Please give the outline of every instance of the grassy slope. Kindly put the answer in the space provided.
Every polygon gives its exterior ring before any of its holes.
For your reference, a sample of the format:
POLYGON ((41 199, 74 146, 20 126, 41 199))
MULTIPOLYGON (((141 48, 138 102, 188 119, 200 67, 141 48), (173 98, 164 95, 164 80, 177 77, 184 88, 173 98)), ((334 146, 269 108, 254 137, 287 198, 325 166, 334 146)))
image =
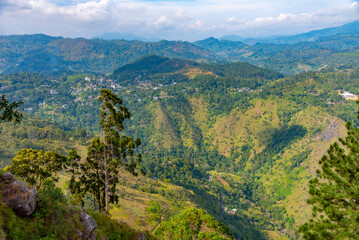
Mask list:
POLYGON ((190 201, 193 199, 193 192, 172 184, 142 176, 134 178, 129 172, 121 172, 120 182, 122 185, 118 188, 120 193, 122 196, 118 205, 114 205, 110 213, 113 219, 126 223, 132 228, 136 229, 142 232, 152 232, 158 223, 149 222, 146 208, 150 206, 151 201, 157 201, 163 211, 163 216, 162 221, 163 221, 179 213, 184 208, 196 207, 196 205, 190 201))
POLYGON ((0 140, 0 168, 10 164, 12 159, 20 149, 29 148, 50 151, 56 151, 61 154, 68 154, 66 153, 74 147, 83 158, 86 153, 86 146, 79 141, 71 132, 62 130, 60 127, 45 121, 28 118, 26 117, 22 123, 18 125, 14 125, 13 123, 0 123, 0 130, 1 135, 0 140), (51 131, 56 131, 59 135, 51 135, 51 131), (68 135, 62 138, 58 136, 68 135))
MULTIPOLYGON (((125 170, 121 170, 119 174, 120 176, 120 183, 118 187, 118 191, 120 198, 118 204, 110 204, 110 219, 115 221, 121 225, 127 231, 132 230, 133 232, 142 233, 155 239, 155 232, 161 223, 166 221, 187 209, 191 209, 200 207, 196 203, 196 197, 192 191, 179 186, 174 185, 165 181, 156 180, 142 175, 135 177, 125 170), (161 221, 151 221, 150 215, 146 210, 154 201, 159 204, 162 212, 161 221)), ((61 175, 58 185, 60 187, 64 190, 66 195, 68 195, 68 182, 69 180, 67 176, 61 175)), ((88 197, 85 201, 85 208, 94 209, 92 199, 88 197)), ((209 228, 202 231, 213 231, 213 229, 209 228)), ((96 212, 91 210, 92 214, 96 216, 96 212)))

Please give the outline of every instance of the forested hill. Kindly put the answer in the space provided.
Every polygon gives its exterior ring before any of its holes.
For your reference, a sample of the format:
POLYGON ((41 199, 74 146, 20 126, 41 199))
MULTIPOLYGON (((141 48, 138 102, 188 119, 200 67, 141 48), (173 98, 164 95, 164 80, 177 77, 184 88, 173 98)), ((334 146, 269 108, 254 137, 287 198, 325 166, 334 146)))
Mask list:
POLYGON ((0 36, 0 72, 6 73, 15 72, 29 72, 46 73, 55 71, 76 72, 93 72, 110 73, 120 66, 135 60, 143 56, 154 54, 171 57, 201 61, 214 61, 218 58, 211 51, 198 47, 188 42, 176 41, 143 42, 137 41, 114 40, 108 41, 97 39, 92 40, 80 38, 74 39, 49 37, 45 35, 12 35, 10 36, 0 36))
POLYGON ((253 65, 243 62, 219 64, 208 64, 198 63, 193 61, 185 60, 163 57, 155 55, 149 55, 151 56, 146 56, 130 63, 118 68, 113 72, 112 77, 121 81, 144 81, 153 80, 159 83, 165 84, 168 83, 185 81, 194 78, 198 75, 214 75, 220 77, 225 77, 229 79, 234 79, 245 78, 262 79, 263 81, 267 81, 277 79, 283 77, 283 75, 275 71, 257 67, 253 65))
POLYGON ((150 55, 134 61, 130 63, 120 67, 113 72, 113 76, 119 76, 125 78, 132 78, 139 75, 144 75, 149 76, 153 75, 179 71, 186 67, 196 67, 200 65, 193 61, 188 61, 177 59, 171 59, 166 57, 162 57, 157 55, 150 55))
POLYGON ((259 42, 251 46, 238 41, 219 40, 212 38, 194 42, 195 45, 205 48, 215 53, 221 59, 233 62, 239 61, 248 62, 258 66, 276 70, 282 73, 289 74, 313 70, 317 70, 329 66, 336 67, 341 65, 350 64, 356 64, 359 59, 357 50, 359 46, 359 37, 358 33, 350 33, 348 34, 340 34, 321 37, 315 40, 306 42, 301 42, 293 44, 279 44, 259 42))
POLYGON ((58 37, 52 37, 44 35, 24 35, 0 36, 0 72, 5 73, 25 72, 53 74, 88 72, 105 74, 110 73, 123 66, 145 56, 154 55, 193 61, 200 63, 247 62, 257 66, 275 70, 284 74, 290 74, 315 70, 327 67, 336 67, 349 64, 357 64, 359 60, 358 48, 359 44, 359 35, 355 32, 338 32, 334 31, 332 35, 324 35, 313 40, 291 44, 283 43, 279 44, 262 42, 251 46, 239 41, 220 40, 213 38, 206 39, 192 43, 180 41, 143 42, 139 41, 88 39, 81 38, 73 39, 58 37))

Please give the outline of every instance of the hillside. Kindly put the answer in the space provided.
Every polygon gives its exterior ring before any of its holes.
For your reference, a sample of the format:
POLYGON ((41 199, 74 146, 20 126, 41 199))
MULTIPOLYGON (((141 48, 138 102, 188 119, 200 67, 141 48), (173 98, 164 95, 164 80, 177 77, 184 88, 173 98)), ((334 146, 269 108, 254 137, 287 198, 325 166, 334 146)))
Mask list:
MULTIPOLYGON (((314 175, 319 160, 330 144, 345 133, 345 120, 355 120, 356 109, 355 102, 346 100, 338 94, 338 90, 344 89, 358 94, 355 74, 340 73, 335 74, 324 73, 301 75, 269 83, 256 93, 255 89, 225 88, 220 85, 206 85, 201 82, 197 85, 192 82, 192 86, 199 88, 196 93, 191 93, 190 86, 175 87, 187 90, 182 94, 173 90, 165 91, 174 99, 168 98, 146 105, 135 103, 130 106, 142 105, 140 112, 147 116, 145 121, 141 115, 134 114, 133 125, 142 127, 131 128, 132 132, 151 143, 146 149, 158 148, 156 153, 150 150, 145 153, 148 158, 155 158, 153 164, 147 166, 150 170, 150 175, 165 179, 170 178, 174 183, 186 186, 191 185, 196 193, 202 194, 199 186, 203 185, 205 191, 212 192, 211 184, 214 188, 215 202, 221 203, 229 209, 237 209, 238 216, 246 213, 245 209, 249 208, 250 216, 254 217, 253 222, 262 228, 288 234, 294 239, 293 230, 310 216, 306 203, 309 179, 314 175), (191 183, 188 177, 180 178, 182 172, 166 174, 166 170, 158 167, 161 162, 155 156, 160 151, 181 171, 180 161, 189 161, 197 169, 201 169, 211 175, 208 181, 191 183), (258 206, 266 211, 256 215, 254 209, 258 206), (269 215, 276 220, 270 221, 269 215), (264 221, 263 216, 270 222, 264 221)), ((220 207, 213 215, 220 217, 220 207)))
POLYGON ((217 64, 210 64, 198 63, 193 61, 170 58, 163 57, 155 55, 149 55, 151 56, 146 56, 130 63, 120 67, 113 72, 112 77, 121 82, 125 81, 132 84, 140 82, 152 81, 163 84, 170 84, 174 82, 187 82, 197 77, 198 76, 209 75, 228 78, 232 81, 241 78, 241 82, 244 79, 262 79, 263 81, 276 79, 284 76, 276 71, 260 68, 244 62, 217 64))
POLYGON ((17 72, 48 73, 56 71, 63 72, 91 72, 110 73, 120 66, 146 55, 154 54, 185 59, 189 59, 199 61, 215 61, 217 57, 211 52, 202 48, 195 46, 188 42, 175 41, 143 42, 137 41, 115 40, 107 41, 99 39, 87 39, 79 38, 75 39, 57 38, 44 35, 12 35, 10 36, 0 36, 0 72, 6 73, 17 72))
POLYGON ((18 180, 13 185, 9 178, 9 173, 7 176, 0 174, 0 187, 2 191, 0 195, 0 236, 5 239, 38 239, 42 238, 51 239, 120 239, 133 240, 141 238, 152 239, 183 239, 183 236, 190 236, 195 239, 201 236, 209 236, 222 240, 234 238, 227 227, 218 222, 204 211, 195 207, 190 201, 193 197, 193 193, 177 186, 144 177, 134 178, 122 170, 121 177, 122 184, 119 188, 121 198, 118 204, 112 206, 109 215, 96 211, 89 197, 85 205, 86 210, 78 206, 73 206, 71 200, 65 175, 61 177, 60 188, 49 181, 37 192, 33 190, 32 192, 26 187, 17 192, 11 190, 24 183, 18 180), (37 195, 35 212, 29 216, 20 215, 12 205, 8 206, 7 198, 12 197, 13 201, 20 201, 25 188, 28 193, 37 195))
MULTIPOLYGON (((180 186, 183 191, 190 191, 188 206, 195 206, 203 209, 230 228, 236 238, 260 239, 297 238, 296 228, 311 215, 305 202, 308 195, 308 180, 313 177, 320 158, 332 142, 345 135, 344 121, 355 119, 356 109, 355 101, 345 99, 338 94, 348 91, 359 96, 358 68, 332 68, 286 77, 274 71, 260 68, 244 63, 210 65, 156 56, 148 56, 117 69, 119 75, 107 76, 89 74, 71 75, 59 78, 28 74, 6 75, 1 78, 4 91, 13 99, 26 97, 25 105, 27 109, 32 107, 31 115, 60 122, 71 127, 82 127, 97 131, 98 104, 95 97, 101 87, 112 88, 124 99, 124 104, 131 110, 132 118, 126 124, 127 133, 142 140, 143 165, 149 177, 180 186), (40 89, 34 90, 37 83, 41 83, 44 99, 35 98, 40 89), (38 107, 38 100, 46 103, 38 107), (120 78, 126 74, 126 81, 120 78), (65 94, 68 88, 70 93, 65 94)), ((161 203, 160 197, 142 196, 146 199, 144 206, 132 208, 131 199, 142 198, 140 193, 130 189, 125 181, 126 190, 135 196, 123 202, 126 209, 122 213, 127 216, 139 215, 151 200, 158 199, 161 205, 171 208, 172 204, 161 203)), ((154 185, 156 181, 143 179, 136 184, 148 181, 145 185, 154 185)), ((149 225, 140 226, 136 223, 135 228, 148 229, 149 225)))
POLYGON ((91 136, 83 129, 77 129, 74 131, 64 128, 63 126, 46 121, 32 118, 27 116, 20 125, 16 125, 13 123, 0 123, 0 130, 1 135, 0 142, 0 167, 2 168, 10 164, 11 159, 15 156, 18 151, 22 149, 34 149, 48 151, 55 151, 61 154, 66 154, 74 147, 82 156, 86 150, 85 143, 91 136))
POLYGON ((148 56, 145 56, 139 59, 118 68, 113 72, 113 77, 123 79, 123 80, 130 79, 151 77, 153 75, 159 74, 159 75, 168 73, 172 73, 177 72, 185 68, 194 68, 199 66, 199 64, 195 62, 191 61, 187 61, 178 59, 171 59, 166 57, 162 57, 157 55, 152 55, 148 56))

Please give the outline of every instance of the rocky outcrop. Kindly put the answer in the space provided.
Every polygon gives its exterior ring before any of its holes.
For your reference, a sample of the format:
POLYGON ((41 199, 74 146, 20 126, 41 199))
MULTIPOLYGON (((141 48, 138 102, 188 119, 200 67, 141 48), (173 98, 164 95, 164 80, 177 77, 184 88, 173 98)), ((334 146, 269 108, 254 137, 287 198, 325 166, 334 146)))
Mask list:
POLYGON ((146 240, 146 238, 144 234, 143 233, 139 233, 137 236, 136 240, 146 240))
POLYGON ((5 174, 0 175, 0 187, 2 194, 1 201, 3 202, 10 208, 19 216, 28 216, 32 214, 35 210, 36 205, 37 193, 36 189, 30 187, 25 183, 23 181, 15 180, 15 178, 12 174, 8 173, 3 173, 5 174))
MULTIPOLYGON (((36 189, 29 188, 27 184, 22 181, 16 180, 14 176, 10 173, 5 173, 0 175, 0 200, 3 202, 17 214, 17 215, 22 217, 31 215, 35 210, 37 197, 37 193, 36 189)), ((83 207, 71 205, 68 208, 68 217, 76 216, 76 219, 79 219, 80 224, 78 225, 76 222, 75 232, 77 236, 76 240, 77 239, 86 240, 96 240, 96 235, 95 230, 97 227, 95 220, 88 214, 86 212, 83 207)), ((0 240, 4 239, 6 238, 2 238, 3 232, 0 227, 0 240)))
POLYGON ((83 240, 96 240, 96 235, 94 231, 97 227, 97 225, 94 219, 88 214, 86 212, 82 207, 70 205, 69 207, 71 211, 74 211, 79 213, 81 225, 83 226, 81 230, 80 229, 76 229, 77 235, 83 240))
POLYGON ((326 141, 329 141, 333 139, 334 138, 339 136, 340 123, 339 122, 334 120, 330 120, 329 126, 327 128, 321 135, 322 139, 326 141))

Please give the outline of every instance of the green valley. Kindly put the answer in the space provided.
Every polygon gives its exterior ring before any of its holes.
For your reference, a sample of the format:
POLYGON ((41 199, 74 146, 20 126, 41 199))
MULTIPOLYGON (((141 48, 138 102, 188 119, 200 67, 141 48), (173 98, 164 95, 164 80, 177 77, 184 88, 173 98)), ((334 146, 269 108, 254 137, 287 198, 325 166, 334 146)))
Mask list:
MULTIPOLYGON (((25 117, 17 125, 12 120, 0 122, 0 168, 11 171, 16 178, 38 188, 38 206, 31 216, 21 217, 0 201, 0 239, 82 239, 73 232, 84 232, 80 223, 83 212, 72 205, 82 205, 97 224, 97 239, 304 239, 298 229, 312 218, 309 204, 309 180, 317 178, 322 158, 333 143, 347 136, 346 121, 352 121, 353 131, 359 127, 357 115, 359 91, 358 34, 344 31, 332 29, 336 34, 317 33, 311 41, 301 42, 307 35, 278 39, 251 45, 242 42, 211 38, 195 42, 167 41, 151 42, 52 37, 44 35, 22 35, 0 36, 0 94, 11 101, 22 102, 20 110, 25 117), (41 177, 34 178, 34 183, 29 182, 20 170, 35 174, 58 158, 62 161, 41 184, 36 183, 41 177), (22 163, 26 156, 43 155, 45 160, 31 171, 22 163), (51 151, 60 154, 47 162, 46 157, 51 151)), ((5 185, 17 181, 0 171, 0 179, 5 185)))

